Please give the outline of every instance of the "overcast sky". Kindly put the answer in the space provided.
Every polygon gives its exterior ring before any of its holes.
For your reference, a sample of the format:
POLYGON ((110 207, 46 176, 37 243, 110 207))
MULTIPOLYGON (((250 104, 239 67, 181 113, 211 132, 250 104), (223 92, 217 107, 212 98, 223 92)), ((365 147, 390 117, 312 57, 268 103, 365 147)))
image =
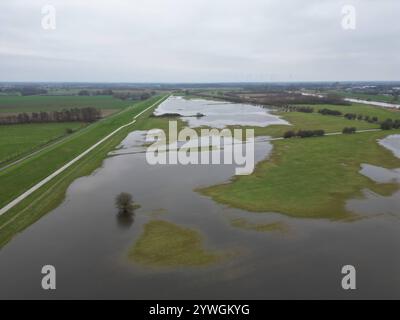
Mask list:
POLYGON ((235 81, 400 80, 400 0, 151 0, 0 0, 0 81, 84 81, 119 82, 214 82, 235 81), (47 4, 53 5, 56 10, 56 30, 45 30, 42 26, 42 7, 47 4), (343 5, 353 5, 356 10, 356 30, 346 30, 342 28, 342 9, 343 5))

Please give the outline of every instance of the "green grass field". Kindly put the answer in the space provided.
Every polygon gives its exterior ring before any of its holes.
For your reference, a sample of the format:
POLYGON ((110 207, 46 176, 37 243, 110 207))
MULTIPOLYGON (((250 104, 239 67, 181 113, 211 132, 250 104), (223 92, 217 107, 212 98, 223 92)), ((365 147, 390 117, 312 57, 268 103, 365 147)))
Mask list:
POLYGON ((75 131, 86 125, 82 123, 73 122, 71 123, 54 123, 32 124, 10 125, 4 125, 0 126, 0 163, 4 163, 6 161, 18 158, 20 156, 25 155, 49 143, 67 135, 66 129, 71 129, 75 131))
POLYGON ((93 107, 100 109, 121 109, 135 103, 131 101, 125 101, 108 96, 0 96, 0 113, 34 112, 43 111, 52 111, 72 108, 93 107))
POLYGON ((370 123, 363 121, 354 121, 348 120, 343 117, 333 116, 325 116, 318 113, 285 112, 279 113, 279 114, 283 119, 288 121, 291 125, 274 125, 263 128, 259 127, 254 127, 256 136, 261 136, 282 137, 285 132, 289 130, 311 129, 315 130, 322 129, 327 133, 337 132, 341 132, 344 127, 351 126, 355 126, 359 130, 379 128, 379 125, 370 123))
MULTIPOLYGON (((256 136, 262 136, 281 137, 287 130, 314 129, 323 129, 326 133, 337 132, 341 132, 344 127, 355 127, 359 130, 372 129, 376 129, 380 127, 379 124, 370 123, 362 120, 349 120, 341 116, 336 116, 322 115, 317 112, 319 110, 325 108, 341 111, 343 114, 348 113, 353 113, 365 115, 372 117, 377 116, 380 122, 389 118, 396 119, 400 119, 400 111, 392 110, 361 104, 353 104, 349 106, 325 105, 315 105, 311 106, 317 111, 312 113, 290 112, 274 112, 283 119, 288 121, 292 125, 275 125, 262 128, 258 127, 254 127, 256 136)), ((232 126, 229 128, 241 128, 237 126, 232 126)), ((251 127, 242 127, 246 129, 251 127)))
MULTIPOLYGON (((73 134, 64 141, 18 164, 0 172, 0 207, 2 207, 13 199, 68 162, 105 136, 122 125, 130 122, 134 116, 159 100, 160 96, 141 102, 137 103, 121 112, 91 125, 73 134)), ((119 144, 127 134, 135 128, 134 124, 123 129, 113 136, 75 164, 0 217, 0 247, 9 241, 14 235, 27 227, 60 204, 64 198, 66 189, 76 178, 87 175, 100 166, 107 154, 119 144)), ((144 115, 150 115, 153 110, 149 110, 144 115)))
POLYGON ((296 217, 313 218, 341 219, 350 218, 351 214, 345 209, 345 201, 350 198, 360 196, 363 189, 368 188, 377 193, 386 195, 399 189, 399 184, 378 184, 360 174, 359 170, 362 163, 370 164, 387 168, 400 168, 400 160, 389 151, 378 145, 376 140, 387 136, 390 132, 379 131, 349 135, 330 136, 317 138, 280 140, 273 142, 274 148, 270 158, 258 164, 255 171, 252 175, 234 177, 230 183, 213 186, 199 190, 202 193, 221 203, 251 211, 260 212, 276 212, 296 217))
MULTIPOLYGON (((390 118, 394 120, 396 119, 400 119, 400 111, 395 109, 389 109, 362 104, 357 103, 353 103, 349 106, 329 105, 314 105, 315 110, 326 108, 341 111, 343 114, 348 113, 354 113, 358 114, 367 115, 371 117, 375 116, 382 121, 390 118)), ((347 120, 350 121, 352 120, 347 120)))

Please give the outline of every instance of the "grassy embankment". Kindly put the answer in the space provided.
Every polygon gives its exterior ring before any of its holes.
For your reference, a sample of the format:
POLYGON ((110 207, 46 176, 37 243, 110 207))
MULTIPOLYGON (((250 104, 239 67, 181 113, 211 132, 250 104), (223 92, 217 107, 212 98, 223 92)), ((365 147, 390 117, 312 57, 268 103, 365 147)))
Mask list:
MULTIPOLYGON (((0 173, 0 208, 16 197, 56 170, 108 134, 122 125, 132 121, 132 117, 156 102, 161 97, 157 97, 138 103, 117 114, 96 123, 72 135, 69 139, 30 158, 0 173)), ((9 241, 14 235, 27 227, 60 204, 64 198, 66 189, 76 178, 87 175, 99 167, 110 150, 116 147, 121 141, 135 126, 134 124, 121 130, 90 153, 16 206, 0 217, 0 247, 9 241)))
POLYGON ((0 164, 27 154, 36 150, 43 146, 56 141, 68 135, 66 130, 71 128, 74 132, 80 129, 86 124, 74 122, 70 123, 54 123, 32 124, 10 125, 4 125, 0 126, 0 164))
POLYGON ((203 248, 202 239, 200 235, 197 231, 179 226, 169 222, 161 220, 154 220, 149 222, 144 226, 144 230, 140 237, 130 250, 128 256, 133 261, 147 266, 162 267, 195 266, 203 266, 217 262, 220 258, 218 254, 211 251, 207 251, 203 248))

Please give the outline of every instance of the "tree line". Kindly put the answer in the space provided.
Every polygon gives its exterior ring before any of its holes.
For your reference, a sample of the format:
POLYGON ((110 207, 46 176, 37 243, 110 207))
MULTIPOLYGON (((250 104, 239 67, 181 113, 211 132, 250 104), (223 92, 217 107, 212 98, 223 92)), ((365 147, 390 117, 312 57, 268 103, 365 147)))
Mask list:
POLYGON ((113 95, 113 90, 109 89, 105 89, 101 90, 97 90, 93 91, 85 90, 80 90, 78 93, 79 96, 91 96, 108 95, 113 95))
POLYGON ((398 119, 397 119, 393 121, 392 119, 387 119, 381 123, 381 128, 382 130, 399 129, 400 127, 400 120, 398 119))
POLYGON ((319 113, 323 115, 329 115, 338 116, 342 116, 342 112, 341 112, 337 110, 333 110, 325 108, 318 110, 319 113))
POLYGON ((101 112, 95 108, 91 107, 87 107, 85 108, 81 108, 65 109, 61 111, 42 112, 24 113, 15 114, 15 115, 0 116, 0 125, 20 124, 35 123, 63 122, 93 122, 98 120, 101 116, 101 112))
POLYGON ((283 111, 288 112, 299 112, 308 113, 312 113, 314 112, 314 108, 306 106, 300 106, 286 105, 282 107, 283 111))
MULTIPOLYGON (((357 120, 362 121, 362 120, 370 123, 374 123, 378 124, 380 119, 376 116, 371 116, 359 114, 351 113, 347 113, 343 115, 342 112, 325 108, 324 109, 320 109, 318 112, 324 115, 344 116, 346 119, 351 120, 357 120)), ((390 128, 396 128, 394 129, 400 128, 400 120, 397 120, 393 121, 392 119, 388 119, 380 123, 382 129, 390 128)))
POLYGON ((323 136, 325 135, 325 131, 323 130, 299 130, 296 132, 292 130, 291 130, 284 132, 284 138, 286 139, 296 137, 303 138, 314 137, 323 136))
POLYGON ((122 100, 145 100, 149 98, 153 95, 153 91, 152 93, 144 92, 140 93, 124 92, 116 92, 113 94, 113 98, 116 98, 122 100))

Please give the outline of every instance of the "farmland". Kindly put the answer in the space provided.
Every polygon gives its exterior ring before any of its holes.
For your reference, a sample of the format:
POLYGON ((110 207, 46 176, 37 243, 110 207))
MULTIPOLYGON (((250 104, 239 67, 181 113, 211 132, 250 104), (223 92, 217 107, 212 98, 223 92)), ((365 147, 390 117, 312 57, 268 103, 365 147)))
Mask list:
POLYGON ((108 96, 16 96, 4 95, 0 97, 0 113, 34 112, 45 111, 54 111, 73 108, 94 107, 97 109, 121 109, 132 104, 132 101, 125 101, 108 96))
POLYGON ((76 122, 72 123, 55 123, 33 124, 11 125, 6 125, 0 126, 0 163, 17 158, 41 147, 51 142, 59 139, 69 134, 65 131, 68 129, 75 131, 85 126, 85 124, 76 122))

